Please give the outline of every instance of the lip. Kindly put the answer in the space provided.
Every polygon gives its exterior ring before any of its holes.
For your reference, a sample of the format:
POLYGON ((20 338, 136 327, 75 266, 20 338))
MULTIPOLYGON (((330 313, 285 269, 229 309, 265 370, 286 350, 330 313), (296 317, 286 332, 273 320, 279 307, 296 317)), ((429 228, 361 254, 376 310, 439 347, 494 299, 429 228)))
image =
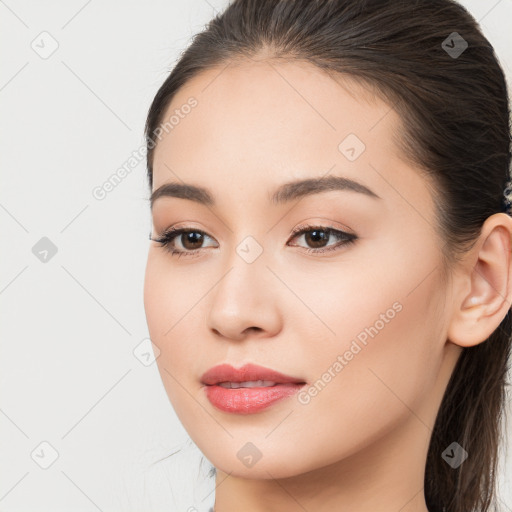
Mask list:
POLYGON ((299 391, 299 389, 307 383, 302 379, 286 375, 271 369, 252 364, 247 364, 238 369, 228 364, 223 364, 211 368, 202 376, 201 381, 204 385, 206 396, 212 405, 225 412, 244 414, 252 414, 263 410, 281 400, 290 397, 299 391), (224 382, 258 381, 259 380, 273 381, 277 384, 273 386, 246 388, 225 388, 217 384, 224 382))
POLYGON ((238 369, 228 364, 223 364, 212 367, 201 376, 201 382, 206 385, 214 385, 223 382, 238 382, 265 380, 275 382, 281 384, 302 384, 306 382, 303 379, 292 377, 262 366, 251 364, 247 364, 238 369))

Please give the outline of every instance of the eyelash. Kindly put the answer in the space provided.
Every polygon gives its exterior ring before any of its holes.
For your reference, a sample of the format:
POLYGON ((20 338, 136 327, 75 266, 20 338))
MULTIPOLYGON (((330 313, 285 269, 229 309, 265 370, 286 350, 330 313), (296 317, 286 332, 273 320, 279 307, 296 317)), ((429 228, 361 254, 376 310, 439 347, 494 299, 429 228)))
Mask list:
MULTIPOLYGON (((315 248, 303 248, 307 254, 315 253, 313 254, 324 253, 338 250, 342 247, 354 243, 358 238, 356 235, 339 230, 332 227, 311 225, 301 225, 292 232, 292 239, 311 231, 322 231, 329 235, 333 234, 342 241, 332 247, 313 249, 315 248)), ((156 242, 173 256, 179 256, 192 257, 203 249, 201 248, 190 250, 178 250, 172 247, 171 243, 180 235, 188 233, 199 233, 210 238, 208 234, 201 230, 190 228, 172 228, 167 229, 160 237, 153 239, 150 234, 150 240, 156 242)))

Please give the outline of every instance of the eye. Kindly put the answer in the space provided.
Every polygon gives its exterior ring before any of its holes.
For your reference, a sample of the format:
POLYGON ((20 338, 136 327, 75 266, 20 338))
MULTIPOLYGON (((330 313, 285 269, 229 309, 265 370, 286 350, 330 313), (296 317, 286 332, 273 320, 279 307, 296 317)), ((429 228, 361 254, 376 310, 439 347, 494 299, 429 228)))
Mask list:
POLYGON ((167 230, 159 237, 153 240, 150 235, 150 239, 160 244, 160 246, 173 255, 178 255, 178 256, 195 254, 202 248, 201 246, 205 238, 211 238, 204 232, 200 230, 192 228, 176 228, 172 227, 167 230), (176 239, 181 243, 182 248, 176 248, 174 244, 176 239))
MULTIPOLYGON (((329 226, 321 226, 301 225, 292 232, 292 240, 303 236, 307 244, 313 245, 312 248, 305 247, 305 252, 310 253, 321 253, 339 250, 343 246, 352 243, 358 238, 356 235, 339 230, 329 226), (338 243, 330 246, 325 244, 332 238, 337 239, 338 243)), ((160 246, 173 255, 189 257, 196 255, 203 249, 202 245, 206 239, 214 240, 202 230, 191 228, 172 228, 167 229, 160 237, 153 239, 150 235, 150 239, 160 244, 160 246), (176 241, 180 242, 182 247, 176 247, 176 241)))
POLYGON ((296 228, 293 232, 293 238, 304 237, 305 242, 313 246, 312 248, 306 248, 306 253, 321 253, 339 250, 343 246, 352 243, 357 239, 356 235, 339 230, 329 226, 318 226, 304 225, 296 228), (324 244, 332 238, 337 239, 339 243, 329 246, 324 244))

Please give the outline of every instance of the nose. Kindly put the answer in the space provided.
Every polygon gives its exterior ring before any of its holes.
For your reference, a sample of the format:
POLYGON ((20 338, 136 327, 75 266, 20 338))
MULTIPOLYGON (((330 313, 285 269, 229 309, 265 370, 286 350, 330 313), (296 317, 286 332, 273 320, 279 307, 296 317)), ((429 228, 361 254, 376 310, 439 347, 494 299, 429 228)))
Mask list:
POLYGON ((275 336, 282 327, 282 317, 279 302, 279 281, 266 265, 262 257, 249 264, 237 255, 230 259, 230 267, 223 275, 209 296, 207 319, 207 327, 213 331, 216 336, 240 341, 249 336, 260 338, 275 336))

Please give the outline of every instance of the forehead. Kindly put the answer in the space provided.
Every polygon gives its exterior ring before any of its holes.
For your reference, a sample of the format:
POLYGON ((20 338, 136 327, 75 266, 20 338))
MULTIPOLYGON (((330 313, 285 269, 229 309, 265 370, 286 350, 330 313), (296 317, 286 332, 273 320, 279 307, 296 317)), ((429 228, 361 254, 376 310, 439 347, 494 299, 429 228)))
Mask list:
POLYGON ((179 89, 163 116, 162 124, 173 117, 172 127, 162 135, 155 148, 153 164, 153 190, 171 180, 203 185, 213 190, 256 190, 262 182, 270 190, 285 181, 321 176, 329 172, 355 179, 364 184, 375 183, 376 168, 404 169, 404 162, 400 160, 394 139, 401 128, 400 119, 395 111, 366 87, 347 75, 329 75, 313 65, 303 62, 246 61, 223 65, 200 73, 179 89), (191 99, 195 99, 195 106, 190 109, 191 99))
MULTIPOLYGON (((390 155, 397 153, 392 138, 400 126, 399 117, 388 105, 353 80, 339 76, 334 79, 311 64, 300 62, 251 62, 232 63, 202 72, 179 89, 163 116, 163 123, 175 114, 172 129, 157 143, 154 155, 154 180, 159 181, 159 163, 162 159, 170 166, 189 171, 199 159, 206 174, 229 168, 268 170, 276 171, 282 165, 290 169, 305 165, 328 163, 327 170, 341 155, 339 145, 348 135, 353 134, 364 144, 366 150, 390 155), (191 109, 182 109, 193 96, 198 104, 191 109), (204 158, 208 158, 208 169, 204 169, 204 158)), ((344 157, 345 164, 350 162, 344 157)))

